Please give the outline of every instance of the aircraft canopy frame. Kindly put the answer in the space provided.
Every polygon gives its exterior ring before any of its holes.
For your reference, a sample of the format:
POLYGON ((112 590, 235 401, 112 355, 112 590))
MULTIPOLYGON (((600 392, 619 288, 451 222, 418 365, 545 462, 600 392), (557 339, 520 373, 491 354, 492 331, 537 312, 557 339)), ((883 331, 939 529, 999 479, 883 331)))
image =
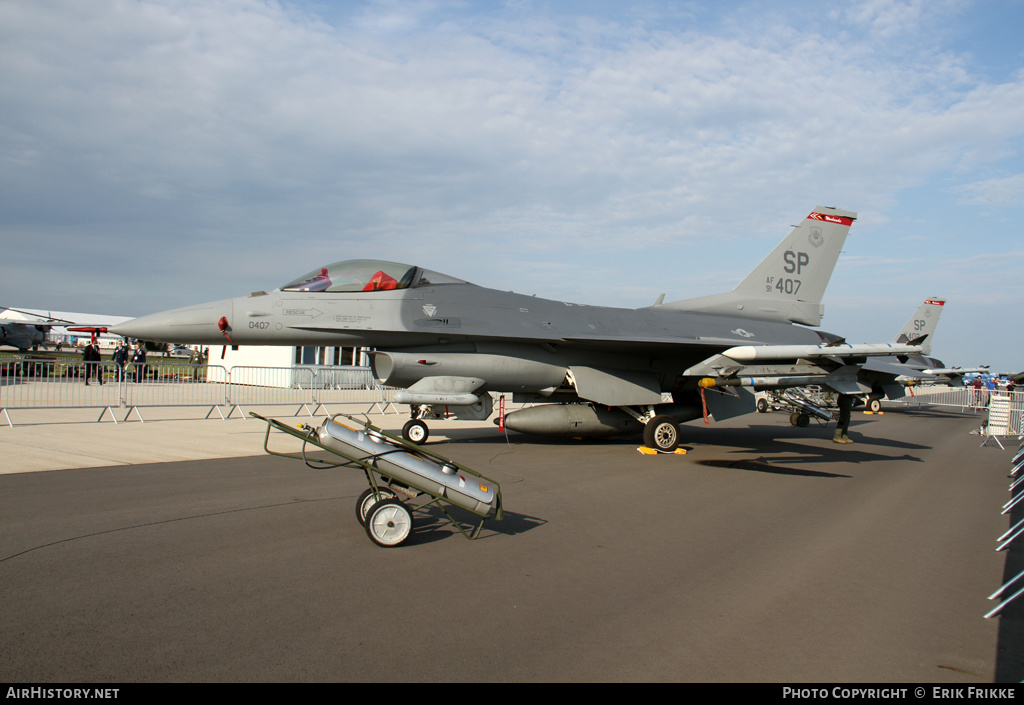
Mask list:
POLYGON ((465 284, 469 282, 413 265, 381 260, 347 260, 334 263, 314 270, 281 287, 280 291, 297 292, 318 292, 329 293, 390 291, 446 284, 465 284))

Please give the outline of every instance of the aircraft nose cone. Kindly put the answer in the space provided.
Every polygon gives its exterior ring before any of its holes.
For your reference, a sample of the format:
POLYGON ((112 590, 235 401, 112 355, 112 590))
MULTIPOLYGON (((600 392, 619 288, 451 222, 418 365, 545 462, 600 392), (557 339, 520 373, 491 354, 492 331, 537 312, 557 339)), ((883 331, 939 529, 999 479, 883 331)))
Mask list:
MULTIPOLYGON (((110 332, 117 335, 149 341, 185 344, 221 344, 226 342, 220 321, 223 317, 230 324, 232 317, 232 300, 222 300, 139 317, 110 328, 110 332)), ((230 327, 227 332, 230 336, 230 327)))

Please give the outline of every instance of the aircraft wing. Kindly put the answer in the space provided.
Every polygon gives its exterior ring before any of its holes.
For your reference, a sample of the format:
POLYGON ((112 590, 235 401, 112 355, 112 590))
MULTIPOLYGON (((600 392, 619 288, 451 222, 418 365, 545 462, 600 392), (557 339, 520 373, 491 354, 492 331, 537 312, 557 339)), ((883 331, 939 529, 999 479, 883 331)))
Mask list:
POLYGON ((736 338, 721 338, 701 336, 608 336, 576 336, 562 337, 561 341, 568 343, 595 345, 630 345, 673 346, 686 345, 693 346, 713 346, 717 347, 732 346, 743 340, 736 338))
POLYGON ((874 386, 871 380, 881 378, 881 385, 888 389, 900 375, 916 374, 917 370, 900 362, 908 356, 920 354, 922 340, 916 340, 909 344, 873 344, 738 346, 712 356, 683 372, 684 376, 700 377, 699 386, 704 388, 723 387, 752 387, 756 389, 776 389, 820 384, 842 394, 859 394, 871 392, 874 386))
POLYGON ((866 361, 861 367, 866 371, 896 377, 910 377, 922 379, 934 379, 934 375, 930 375, 927 371, 894 361, 882 358, 874 358, 866 361))
POLYGON ((26 319, 0 318, 0 325, 13 325, 36 326, 51 327, 65 325, 63 322, 40 319, 26 319))
POLYGON ((53 326, 76 325, 72 322, 64 319, 52 317, 45 317, 37 313, 10 308, 6 308, 0 307, 0 313, 4 314, 4 318, 0 318, 0 324, 11 324, 53 326), (6 317, 11 313, 15 314, 19 317, 15 318, 6 317))
MULTIPOLYGON (((0 307, 0 325, 25 325, 30 326, 67 328, 69 330, 81 330, 87 332, 97 330, 106 331, 107 327, 112 326, 111 319, 101 323, 82 322, 54 316, 44 316, 39 313, 9 308, 0 307), (17 314, 18 318, 8 317, 9 313, 17 314)), ((127 320, 118 316, 117 321, 127 320)))

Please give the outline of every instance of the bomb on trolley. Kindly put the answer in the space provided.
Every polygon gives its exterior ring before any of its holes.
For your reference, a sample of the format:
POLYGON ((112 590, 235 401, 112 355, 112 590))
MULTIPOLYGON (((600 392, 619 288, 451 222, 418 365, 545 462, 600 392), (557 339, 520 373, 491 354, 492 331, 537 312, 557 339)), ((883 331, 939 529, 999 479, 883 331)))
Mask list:
POLYGON ((302 460, 310 467, 319 469, 350 468, 363 470, 369 486, 356 501, 356 516, 373 542, 382 547, 394 547, 403 544, 411 535, 413 528, 412 511, 437 506, 450 523, 469 539, 477 539, 487 518, 502 519, 502 500, 498 483, 469 468, 435 452, 414 444, 364 421, 345 415, 338 415, 317 426, 302 424, 293 426, 252 413, 253 417, 267 422, 264 450, 271 455, 302 460), (303 441, 301 453, 287 453, 271 450, 269 446, 270 431, 276 429, 303 441), (450 514, 446 505, 456 506, 480 517, 479 525, 467 528, 450 514), (327 451, 342 460, 333 462, 310 458, 307 454, 308 446, 327 451))

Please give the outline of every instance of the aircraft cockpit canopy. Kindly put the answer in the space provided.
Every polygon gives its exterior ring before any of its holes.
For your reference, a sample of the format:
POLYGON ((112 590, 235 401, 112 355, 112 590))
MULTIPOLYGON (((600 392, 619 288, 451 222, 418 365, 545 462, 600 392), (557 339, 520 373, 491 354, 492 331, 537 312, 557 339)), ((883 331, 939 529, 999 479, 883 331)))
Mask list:
POLYGON ((429 270, 406 264, 377 260, 350 260, 335 263, 315 270, 282 287, 281 291, 324 292, 363 292, 404 289, 447 284, 465 284, 465 281, 429 270))

